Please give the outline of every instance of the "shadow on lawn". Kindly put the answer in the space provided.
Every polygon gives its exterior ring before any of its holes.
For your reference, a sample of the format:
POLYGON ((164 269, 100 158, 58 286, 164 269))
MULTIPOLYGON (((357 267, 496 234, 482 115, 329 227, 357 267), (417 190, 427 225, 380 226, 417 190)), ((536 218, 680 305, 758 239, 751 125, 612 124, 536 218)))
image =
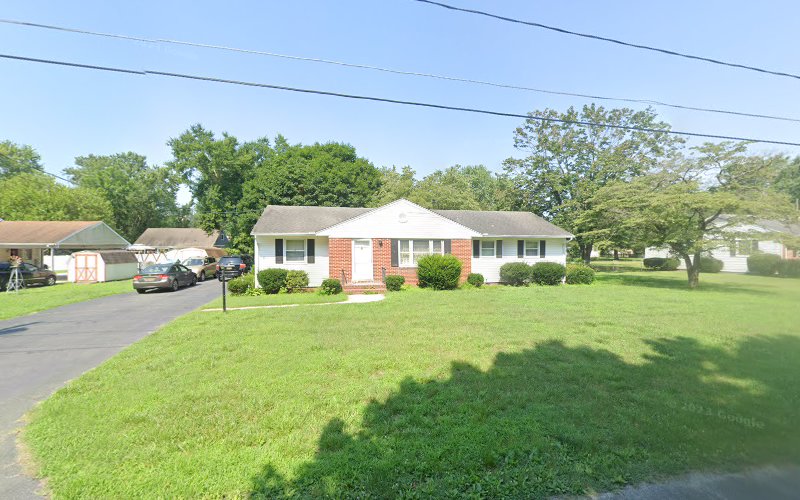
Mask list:
POLYGON ((687 338, 651 341, 652 353, 639 363, 629 365, 611 352, 584 347, 572 348, 554 341, 517 353, 500 353, 486 373, 464 363, 454 363, 448 380, 420 382, 408 379, 386 401, 367 404, 359 431, 350 434, 341 420, 331 419, 319 439, 315 459, 301 467, 289 482, 269 467, 253 479, 252 494, 257 497, 325 496, 330 497, 537 497, 608 490, 626 484, 687 471, 797 461, 800 456, 800 433, 796 433, 800 398, 796 384, 800 377, 796 362, 800 353, 800 338, 785 336, 747 339, 730 351, 720 347, 709 347, 687 338))
POLYGON ((627 286, 638 286, 652 288, 662 288, 685 291, 694 293, 699 292, 709 292, 738 293, 752 295, 773 295, 774 292, 756 289, 752 285, 744 286, 739 286, 735 284, 717 283, 704 281, 704 275, 700 274, 700 284, 695 290, 689 289, 685 271, 675 272, 668 272, 650 271, 651 275, 616 273, 604 273, 600 272, 596 275, 599 282, 627 286))

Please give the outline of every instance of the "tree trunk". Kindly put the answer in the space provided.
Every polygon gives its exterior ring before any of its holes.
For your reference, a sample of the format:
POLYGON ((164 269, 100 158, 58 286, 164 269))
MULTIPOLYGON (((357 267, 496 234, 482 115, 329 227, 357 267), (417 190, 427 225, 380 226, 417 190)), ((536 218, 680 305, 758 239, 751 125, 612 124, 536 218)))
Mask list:
POLYGON ((579 243, 579 248, 581 253, 581 257, 585 264, 588 265, 591 263, 591 255, 593 247, 593 243, 579 243))
POLYGON ((617 261, 621 259, 619 257, 619 253, 618 249, 614 249, 613 252, 613 260, 617 261))
POLYGON ((699 262, 700 258, 699 254, 695 254, 694 259, 692 259, 688 254, 683 256, 687 271, 688 285, 690 289, 695 289, 699 284, 699 277, 700 273, 699 268, 699 262))

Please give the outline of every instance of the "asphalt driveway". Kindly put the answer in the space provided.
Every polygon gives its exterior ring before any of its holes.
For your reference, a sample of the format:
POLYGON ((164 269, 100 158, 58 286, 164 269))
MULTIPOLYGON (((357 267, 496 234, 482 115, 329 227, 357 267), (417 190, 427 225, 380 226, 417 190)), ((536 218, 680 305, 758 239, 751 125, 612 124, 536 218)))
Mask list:
POLYGON ((10 320, 0 321, 0 499, 32 498, 39 487, 37 482, 23 475, 17 461, 15 430, 20 426, 19 419, 36 403, 46 398, 63 384, 101 363, 132 343, 148 335, 166 323, 209 302, 221 293, 221 285, 214 279, 174 293, 121 294, 69 305, 10 320))

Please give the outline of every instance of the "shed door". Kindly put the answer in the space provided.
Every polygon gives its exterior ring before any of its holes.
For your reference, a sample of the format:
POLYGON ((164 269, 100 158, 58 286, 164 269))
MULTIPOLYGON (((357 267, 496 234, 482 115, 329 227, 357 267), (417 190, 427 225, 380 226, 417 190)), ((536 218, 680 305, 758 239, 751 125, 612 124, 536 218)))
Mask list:
POLYGON ((78 254, 75 259, 76 273, 76 282, 97 282, 97 255, 93 254, 78 254))

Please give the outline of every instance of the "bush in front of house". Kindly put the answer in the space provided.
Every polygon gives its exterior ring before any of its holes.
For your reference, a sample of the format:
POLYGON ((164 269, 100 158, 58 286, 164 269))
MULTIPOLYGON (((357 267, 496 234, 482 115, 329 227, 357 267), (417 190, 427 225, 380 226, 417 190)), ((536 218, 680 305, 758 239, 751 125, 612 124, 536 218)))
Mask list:
POLYGON ((646 269, 653 270, 668 271, 672 271, 677 270, 680 264, 679 260, 675 258, 652 257, 643 259, 643 265, 646 269))
POLYGON ((524 286, 531 282, 531 266, 522 262, 513 262, 504 264, 500 268, 500 281, 512 286, 524 286))
POLYGON ((763 276, 774 276, 778 271, 781 259, 778 255, 768 254, 755 254, 747 257, 747 266, 750 273, 763 276))
POLYGON ((701 273, 719 273, 723 269, 724 265, 723 261, 709 256, 701 256, 699 260, 699 269, 701 273))
POLYGON ((385 284, 387 291, 401 291, 402 287, 405 282, 405 277, 400 275, 387 275, 385 279, 385 284))
POLYGON ((592 284, 595 278, 595 270, 584 264, 568 264, 566 267, 566 284, 592 284))
POLYGON ((778 273, 781 277, 794 278, 800 278, 800 259, 784 259, 779 262, 778 268, 778 273))
POLYGON ((549 262, 540 262, 532 266, 531 271, 531 281, 539 285, 559 285, 565 277, 566 269, 562 264, 549 262))
POLYGON ((340 280, 336 279, 329 278, 324 280, 320 286, 319 293, 323 295, 334 295, 338 294, 342 292, 342 286, 340 280))
POLYGON ((436 290, 451 290, 458 287, 462 266, 461 261, 454 256, 449 254, 443 255, 434 254, 423 257, 417 262, 417 271, 418 283, 420 287, 429 288, 436 290))
POLYGON ((483 275, 479 273, 470 273, 467 278, 467 283, 475 287, 481 287, 485 283, 485 279, 483 275))
POLYGON ((293 293, 309 286, 309 278, 306 271, 298 270, 289 270, 286 277, 285 288, 288 293, 293 293))
POLYGON ((277 268, 270 268, 259 271, 258 276, 258 283, 265 293, 270 294, 277 294, 285 287, 288 271, 289 270, 277 268))
POLYGON ((247 293, 249 289, 255 288, 255 281, 252 274, 246 274, 235 278, 230 279, 227 283, 228 291, 233 295, 243 295, 247 293))

